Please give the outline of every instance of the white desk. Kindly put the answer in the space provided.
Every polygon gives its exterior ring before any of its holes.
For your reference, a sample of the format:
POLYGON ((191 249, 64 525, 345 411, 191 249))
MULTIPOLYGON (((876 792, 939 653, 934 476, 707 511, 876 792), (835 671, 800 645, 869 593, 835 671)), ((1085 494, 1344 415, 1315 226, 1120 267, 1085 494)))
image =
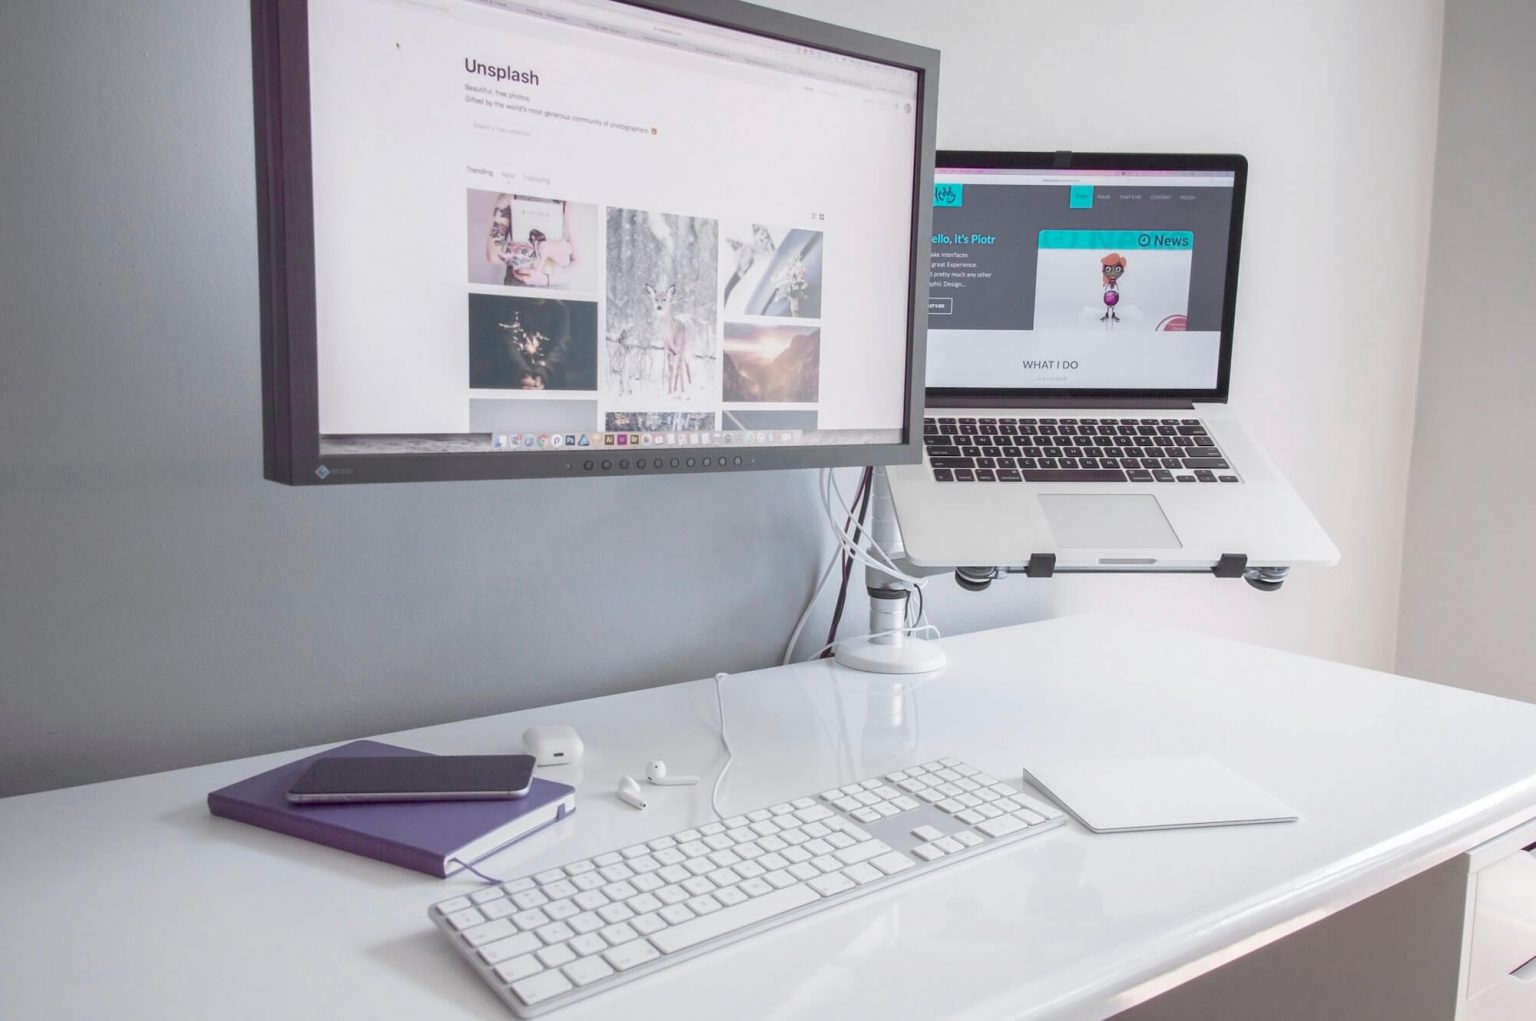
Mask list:
MULTIPOLYGON (((1379 891, 1536 815, 1536 706, 1124 621, 1081 616, 949 639, 947 672, 913 685, 848 673, 824 662, 733 676, 724 687, 736 762, 721 795, 726 811, 741 811, 951 753, 1014 783, 1030 750, 1061 747, 1210 752, 1301 811, 1300 824, 1095 836, 1074 825, 759 937, 556 1014, 561 1021, 613 1018, 1022 1018, 1101 1019, 1379 891)), ((13 1019, 505 1019, 511 1017, 426 922, 426 905, 474 883, 442 881, 208 815, 206 792, 299 755, 295 751, 0 801, 0 1016, 13 1019)), ((534 723, 572 723, 587 740, 575 816, 485 864, 505 876, 546 867, 708 821, 708 786, 655 790, 649 813, 627 809, 612 794, 619 776, 661 756, 673 771, 712 775, 721 762, 712 683, 703 681, 388 735, 384 738, 438 753, 515 752, 522 729, 534 723)))

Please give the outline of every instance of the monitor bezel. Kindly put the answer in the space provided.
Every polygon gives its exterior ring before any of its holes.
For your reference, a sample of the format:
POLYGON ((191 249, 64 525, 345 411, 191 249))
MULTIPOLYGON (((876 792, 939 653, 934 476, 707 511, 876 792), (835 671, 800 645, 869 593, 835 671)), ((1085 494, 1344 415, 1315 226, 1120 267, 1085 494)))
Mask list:
POLYGON ((1246 157, 1231 153, 1210 154, 941 150, 936 153, 936 173, 968 169, 1073 170, 1181 170, 1226 171, 1234 173, 1232 218, 1229 232, 1217 380, 1213 388, 988 388, 926 387, 927 404, 931 407, 1024 404, 1053 401, 1089 402, 1102 401, 1135 404, 1168 401, 1183 403, 1224 403, 1228 401, 1248 163, 1246 157))
POLYGON ((612 450, 608 468, 596 451, 564 448, 545 451, 346 454, 320 454, 313 194, 307 0, 251 0, 262 353, 264 478, 291 485, 514 479, 688 473, 910 463, 921 461, 927 318, 927 304, 939 51, 732 0, 612 0, 626 6, 656 11, 916 71, 914 170, 902 439, 890 443, 703 447, 688 451, 695 461, 641 457, 617 467, 623 451, 612 450))

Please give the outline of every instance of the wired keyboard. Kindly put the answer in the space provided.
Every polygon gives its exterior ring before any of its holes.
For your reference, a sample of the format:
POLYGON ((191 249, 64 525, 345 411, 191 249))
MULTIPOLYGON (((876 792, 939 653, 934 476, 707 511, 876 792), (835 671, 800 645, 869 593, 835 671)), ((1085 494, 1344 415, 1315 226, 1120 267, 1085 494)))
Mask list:
POLYGON ((1201 420, 1194 418, 1094 418, 937 416, 924 418, 924 442, 927 461, 937 482, 1166 482, 1237 483, 1241 480, 1201 420))
POLYGON ((518 1017, 533 1017, 605 991, 789 921, 823 911, 1059 826, 1065 819, 1060 811, 958 760, 947 757, 788 801, 447 899, 428 909, 433 923, 518 1017))

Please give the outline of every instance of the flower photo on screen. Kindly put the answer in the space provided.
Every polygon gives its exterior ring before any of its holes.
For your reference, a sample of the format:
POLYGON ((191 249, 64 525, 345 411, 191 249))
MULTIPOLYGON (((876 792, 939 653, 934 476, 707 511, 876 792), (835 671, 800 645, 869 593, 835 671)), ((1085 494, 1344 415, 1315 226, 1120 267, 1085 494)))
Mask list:
POLYGON ((728 317, 745 315, 816 319, 821 317, 822 273, 822 232, 774 227, 758 224, 722 224, 721 288, 723 310, 728 317))

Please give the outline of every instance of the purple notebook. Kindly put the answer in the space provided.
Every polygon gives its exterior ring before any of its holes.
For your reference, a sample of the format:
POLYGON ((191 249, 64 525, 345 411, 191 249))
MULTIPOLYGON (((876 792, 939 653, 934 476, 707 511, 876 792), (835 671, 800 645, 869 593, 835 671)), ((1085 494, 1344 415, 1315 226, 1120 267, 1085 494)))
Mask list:
POLYGON ((218 815, 444 878, 496 852, 575 811, 573 787, 535 777, 528 795, 520 799, 420 802, 327 804, 296 805, 287 801, 286 793, 315 759, 338 756, 391 756, 431 754, 364 739, 339 746, 230 785, 208 795, 209 810, 218 815))

